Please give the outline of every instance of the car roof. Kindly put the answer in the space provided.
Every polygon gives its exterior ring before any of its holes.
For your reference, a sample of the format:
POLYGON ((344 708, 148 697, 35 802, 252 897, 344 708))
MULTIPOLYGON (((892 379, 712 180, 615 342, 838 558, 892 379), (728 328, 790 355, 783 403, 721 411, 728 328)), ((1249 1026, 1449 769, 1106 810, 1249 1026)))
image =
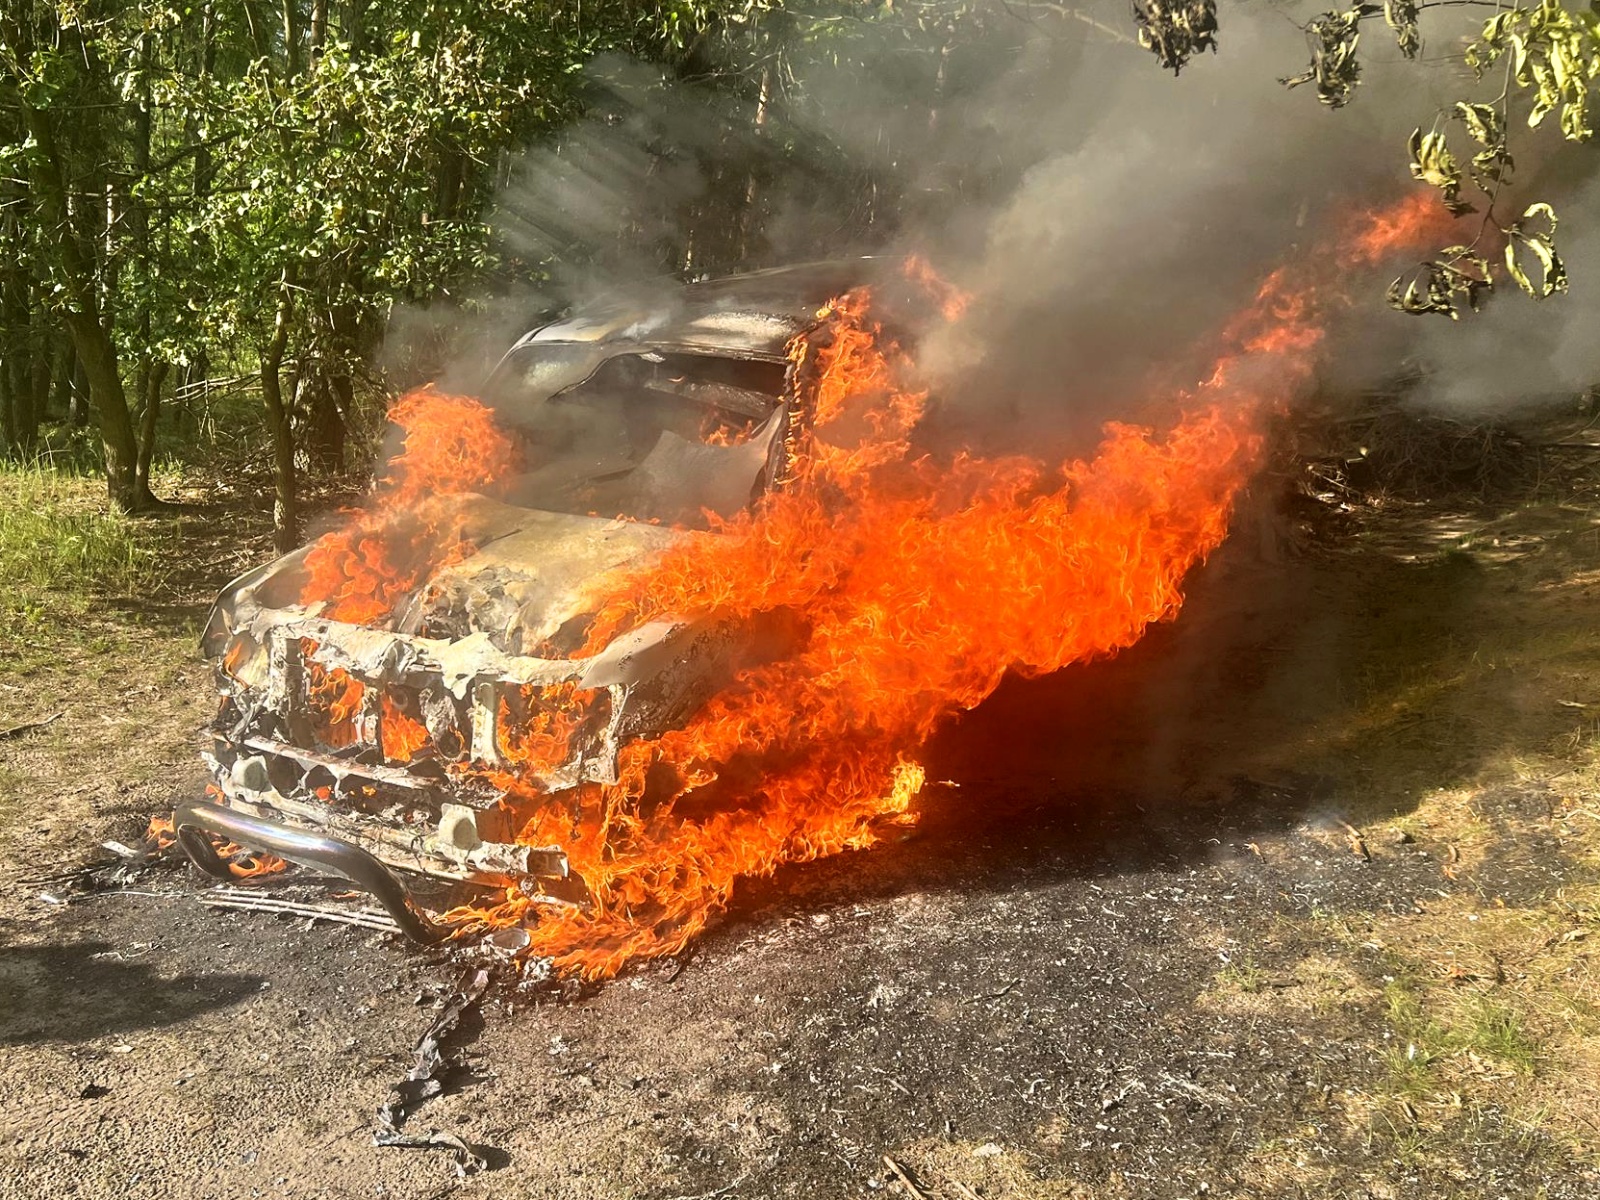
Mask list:
POLYGON ((865 257, 776 268, 664 288, 659 285, 616 294, 579 308, 569 316, 536 329, 519 340, 513 349, 539 345, 583 343, 608 346, 616 352, 648 348, 719 352, 751 357, 781 359, 793 337, 815 323, 818 309, 836 296, 881 276, 889 260, 865 257))

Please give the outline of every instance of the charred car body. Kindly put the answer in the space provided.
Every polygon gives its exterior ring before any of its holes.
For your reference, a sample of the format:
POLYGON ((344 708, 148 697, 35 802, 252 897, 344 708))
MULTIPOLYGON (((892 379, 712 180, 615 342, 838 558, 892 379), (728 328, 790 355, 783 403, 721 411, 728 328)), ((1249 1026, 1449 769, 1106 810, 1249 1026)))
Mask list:
POLYGON ((683 287, 651 304, 613 303, 540 328, 513 346, 484 388, 502 422, 521 427, 539 451, 497 499, 474 495, 453 500, 471 550, 436 571, 380 621, 339 620, 302 596, 309 546, 236 579, 219 598, 203 637, 223 699, 202 751, 214 780, 208 798, 177 806, 176 836, 197 866, 227 877, 208 834, 347 878, 376 895, 407 934, 429 940, 443 931, 413 899, 418 881, 505 888, 555 903, 582 903, 584 890, 560 845, 521 845, 494 774, 506 754, 502 726, 538 724, 540 699, 575 688, 596 695, 562 760, 541 765, 533 782, 552 796, 585 782, 615 783, 621 747, 680 725, 752 652, 754 633, 717 621, 654 620, 584 657, 571 656, 583 642, 585 586, 605 573, 645 562, 680 538, 715 536, 694 529, 706 512, 729 516, 781 486, 806 419, 806 399, 788 352, 795 339, 817 325, 820 306, 875 274, 865 260, 778 270, 683 287), (426 751, 399 761, 391 752, 395 723, 426 730, 426 751), (333 678, 348 712, 335 735, 320 719, 333 678))

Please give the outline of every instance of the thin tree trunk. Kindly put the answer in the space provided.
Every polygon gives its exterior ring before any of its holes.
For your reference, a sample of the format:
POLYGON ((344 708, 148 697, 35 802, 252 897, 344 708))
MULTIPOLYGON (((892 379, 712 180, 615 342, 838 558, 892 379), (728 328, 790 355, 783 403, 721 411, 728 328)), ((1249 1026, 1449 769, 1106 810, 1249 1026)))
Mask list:
POLYGON ((24 366, 28 347, 25 293, 20 264, 7 264, 0 278, 0 451, 15 453, 20 452, 24 382, 27 377, 24 366))
POLYGON ((289 269, 285 268, 280 277, 278 298, 272 335, 260 358, 260 382, 274 449, 274 536, 277 549, 285 554, 298 544, 298 521, 294 439, 290 413, 284 402, 281 377, 281 368, 287 346, 293 307, 293 294, 289 269))
MULTIPOLYGON (((0 179, 0 453, 20 453, 23 398, 19 386, 28 350, 28 324, 24 212, 26 201, 26 184, 20 179, 0 179)), ((17 137, 12 119, 8 116, 1 117, 0 134, 8 139, 17 137)))
POLYGON ((4 349, 0 349, 0 455, 20 457, 17 432, 16 399, 12 390, 10 365, 4 349))
POLYGON ((50 332, 50 339, 54 344, 54 359, 51 394, 48 403, 40 409, 40 420, 46 419, 52 407, 65 418, 70 414, 72 403, 73 378, 76 371, 76 355, 69 335, 65 336, 65 329, 53 328, 50 332))
POLYGON ((301 31, 298 0, 282 0, 281 12, 284 41, 286 75, 290 80, 300 76, 302 63, 301 31))
POLYGON ((366 0, 348 0, 344 18, 344 39, 349 45, 352 58, 359 59, 365 57, 366 47, 366 36, 365 19, 366 0))
POLYGON ((44 415, 52 381, 52 348, 45 312, 41 306, 29 304, 30 325, 27 342, 29 362, 25 378, 19 379, 15 385, 18 393, 16 404, 16 444, 24 458, 32 458, 36 452, 39 427, 44 415))
POLYGON ((161 404, 161 392, 171 364, 166 361, 158 360, 149 365, 143 373, 144 379, 143 409, 141 414, 137 469, 139 487, 146 496, 150 496, 149 485, 150 474, 156 440, 157 425, 161 404))
MULTIPOLYGON (((137 194, 138 185, 149 174, 152 130, 150 76, 154 60, 154 38, 147 33, 140 40, 139 49, 141 86, 133 117, 133 153, 127 199, 127 220, 132 253, 142 263, 144 279, 149 279, 152 254, 149 204, 137 194)), ((147 290, 141 287, 137 307, 137 322, 139 333, 138 361, 135 373, 137 397, 141 407, 135 471, 140 507, 155 507, 158 503, 147 487, 156 434, 155 414, 159 411, 159 398, 168 363, 156 361, 151 348, 152 312, 147 290)))
POLYGON ((30 450, 37 439, 38 428, 44 418, 52 383, 53 359, 51 341, 42 308, 34 311, 34 327, 31 342, 34 358, 30 383, 27 422, 21 433, 24 447, 30 450))
MULTIPOLYGON (((87 427, 92 409, 89 378, 83 359, 77 352, 75 340, 73 346, 73 362, 67 418, 71 428, 79 429, 87 427)), ((71 330, 67 329, 69 340, 72 340, 71 330)))
POLYGON ((200 422, 195 412, 195 407, 197 400, 203 407, 207 406, 209 385, 209 357, 203 345, 194 355, 191 361, 182 367, 176 382, 174 398, 176 402, 172 409, 172 427, 181 437, 196 437, 200 431, 200 422))

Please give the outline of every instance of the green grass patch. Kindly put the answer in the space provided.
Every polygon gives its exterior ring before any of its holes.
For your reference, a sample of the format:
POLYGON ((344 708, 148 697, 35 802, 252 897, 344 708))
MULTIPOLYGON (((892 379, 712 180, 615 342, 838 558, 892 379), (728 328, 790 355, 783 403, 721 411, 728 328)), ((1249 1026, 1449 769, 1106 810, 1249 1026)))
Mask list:
POLYGON ((140 595, 162 582, 162 551, 172 534, 110 509, 101 480, 38 466, 8 466, 0 467, 0 585, 9 597, 56 592, 63 594, 140 595))
POLYGON ((116 630, 98 617, 103 601, 117 597, 149 598, 165 584, 178 533, 170 522, 131 518, 110 508, 102 478, 65 468, 0 463, 0 673, 27 676, 52 668, 66 645, 92 655, 110 655, 117 646, 116 630))
POLYGON ((1391 1091, 1404 1095, 1421 1096, 1437 1090, 1443 1083, 1435 1067, 1467 1055, 1475 1055, 1520 1075, 1532 1074, 1539 1060, 1539 1046, 1514 1008, 1486 995, 1453 995, 1404 975, 1387 982, 1384 993, 1387 1022, 1398 1037, 1385 1055, 1391 1091))
POLYGON ((160 582, 159 537, 139 527, 132 519, 111 510, 97 481, 32 466, 8 466, 0 470, 0 585, 9 597, 24 594, 41 592, 136 594, 160 582))

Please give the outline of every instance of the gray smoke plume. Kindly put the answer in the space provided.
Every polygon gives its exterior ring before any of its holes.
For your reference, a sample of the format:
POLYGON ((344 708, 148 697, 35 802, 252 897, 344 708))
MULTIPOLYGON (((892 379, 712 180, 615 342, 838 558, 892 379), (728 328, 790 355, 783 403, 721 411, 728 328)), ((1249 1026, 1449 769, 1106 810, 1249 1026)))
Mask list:
MULTIPOLYGON (((1474 95, 1474 81, 1438 64, 1405 62, 1374 33, 1362 42, 1368 68, 1353 104, 1336 112, 1320 107, 1308 89, 1288 93, 1276 80, 1304 62, 1303 36, 1282 13, 1224 9, 1220 53, 1195 58, 1176 80, 1136 47, 1103 42, 1057 79, 1000 81, 986 107, 995 126, 1007 110, 1050 122, 1060 141, 1025 171, 1012 195, 983 219, 953 222, 941 252, 976 299, 968 319, 931 338, 922 357, 939 391, 977 437, 1028 440, 1064 429, 1080 442, 1108 415, 1137 413, 1146 399, 1192 385, 1208 364, 1219 325, 1248 301, 1264 275, 1314 242, 1332 237, 1353 214, 1419 189, 1406 171, 1405 137, 1449 102, 1474 95)), ((1506 402, 1537 391, 1581 385, 1600 365, 1580 330, 1593 322, 1587 287, 1540 309, 1516 294, 1500 296, 1474 321, 1405 317, 1382 304, 1384 286, 1416 260, 1404 254, 1347 280, 1356 303, 1332 328, 1327 387, 1372 386, 1415 366, 1431 372, 1428 400, 1506 402)), ((1575 272, 1586 272, 1592 248, 1585 236, 1564 242, 1575 272)), ((1453 45, 1442 22, 1432 33, 1440 45, 1453 45)))

